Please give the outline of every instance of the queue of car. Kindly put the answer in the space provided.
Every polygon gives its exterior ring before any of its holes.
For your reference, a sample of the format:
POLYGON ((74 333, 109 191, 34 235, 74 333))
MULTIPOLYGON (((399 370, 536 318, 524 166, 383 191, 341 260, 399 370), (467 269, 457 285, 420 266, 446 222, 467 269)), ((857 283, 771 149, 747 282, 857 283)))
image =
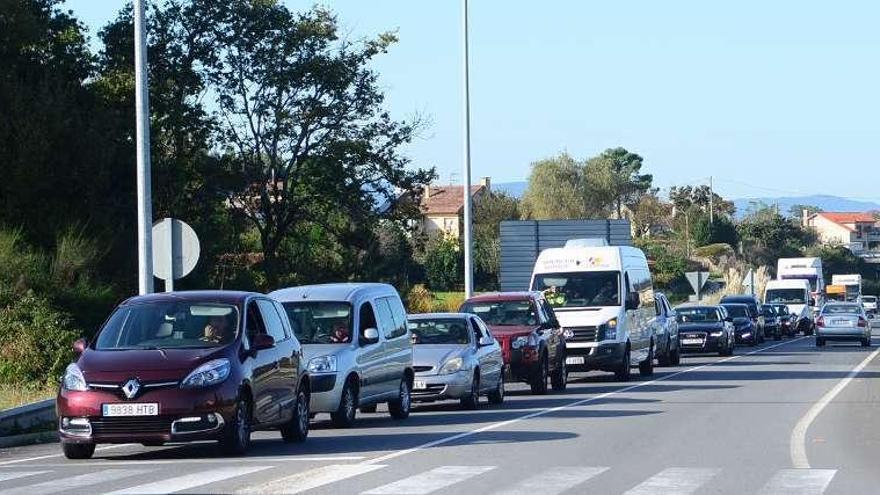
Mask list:
POLYGON ((483 396, 492 404, 504 403, 506 382, 527 383, 533 395, 566 390, 570 371, 605 370, 624 382, 637 367, 641 376, 651 376, 655 366, 679 365, 682 353, 733 355, 736 345, 758 345, 766 334, 776 339, 817 329, 816 346, 835 340, 855 340, 868 347, 871 337, 867 313, 861 303, 825 303, 814 323, 804 324, 801 310, 777 299, 801 297, 800 288, 780 287, 784 292, 764 304, 751 295, 728 295, 715 305, 689 303, 673 308, 665 295, 654 291, 646 258, 640 249, 578 241, 540 253, 528 291, 484 294, 465 300, 456 313, 408 314, 397 291, 391 285, 375 283, 341 283, 284 288, 268 294, 226 291, 175 292, 134 297, 118 305, 90 343, 82 339, 73 344, 77 359, 66 368, 56 402, 63 453, 71 459, 91 458, 97 444, 138 442, 146 446, 216 439, 225 453, 240 454, 248 450, 252 430, 278 430, 285 442, 305 441, 312 418, 325 412, 336 428, 352 427, 359 413, 372 414, 384 403, 393 421, 409 417, 413 402, 458 401, 463 409, 477 409, 483 396))

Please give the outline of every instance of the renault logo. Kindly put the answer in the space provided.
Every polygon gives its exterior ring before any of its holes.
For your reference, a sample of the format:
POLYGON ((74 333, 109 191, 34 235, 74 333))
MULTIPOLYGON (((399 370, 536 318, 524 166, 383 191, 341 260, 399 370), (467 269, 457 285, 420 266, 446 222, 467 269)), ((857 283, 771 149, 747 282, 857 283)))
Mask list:
POLYGON ((137 379, 131 379, 122 386, 122 390, 125 395, 127 399, 132 399, 136 396, 140 389, 141 385, 137 379))

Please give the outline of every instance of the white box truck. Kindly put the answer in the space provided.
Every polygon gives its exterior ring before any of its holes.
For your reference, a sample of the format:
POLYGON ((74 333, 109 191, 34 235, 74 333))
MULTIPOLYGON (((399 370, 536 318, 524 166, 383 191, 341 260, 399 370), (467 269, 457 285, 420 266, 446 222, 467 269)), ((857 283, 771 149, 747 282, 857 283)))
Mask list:
POLYGON ((778 260, 777 275, 776 280, 805 280, 809 283, 812 302, 812 315, 814 318, 824 303, 824 295, 825 283, 821 258, 815 257, 802 257, 800 258, 781 258, 778 260))
POLYGON ((836 274, 832 276, 832 285, 840 285, 845 286, 845 300, 848 302, 857 302, 861 303, 862 291, 862 278, 860 274, 836 274))

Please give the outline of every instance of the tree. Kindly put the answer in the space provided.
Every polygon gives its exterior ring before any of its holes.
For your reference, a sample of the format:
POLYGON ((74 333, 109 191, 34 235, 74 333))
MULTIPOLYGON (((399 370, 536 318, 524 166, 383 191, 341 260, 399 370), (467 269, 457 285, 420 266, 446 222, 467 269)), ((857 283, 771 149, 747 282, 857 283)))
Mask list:
POLYGON ((794 204, 788 209, 789 217, 800 222, 803 222, 803 216, 805 210, 809 216, 810 215, 824 211, 822 209, 816 206, 800 204, 794 204))
POLYGON ((582 165, 565 152, 558 156, 538 161, 532 164, 527 187, 522 200, 522 214, 524 218, 541 219, 570 219, 587 218, 589 214, 585 199, 583 172, 582 165))
POLYGON ((726 200, 710 189, 708 185, 692 186, 688 185, 686 186, 674 186, 670 188, 669 197, 677 212, 684 212, 689 210, 694 207, 698 208, 703 211, 708 212, 711 206, 714 211, 714 215, 725 215, 729 217, 733 216, 735 212, 734 202, 726 200), (711 197, 714 201, 709 201, 711 197))
POLYGON ((601 185, 605 187, 596 190, 609 199, 617 218, 623 218, 623 207, 633 205, 645 194, 650 190, 653 178, 651 174, 640 174, 644 159, 640 155, 630 152, 624 148, 619 147, 605 150, 602 154, 587 161, 587 166, 593 165, 600 169, 604 168, 608 172, 604 174, 607 178, 601 185))
POLYGON ((814 233, 805 229, 801 226, 778 214, 772 208, 759 210, 747 217, 738 225, 737 230, 746 247, 745 251, 753 264, 775 266, 777 258, 801 256, 804 249, 816 243, 816 237, 814 233))
POLYGON ((631 208, 631 220, 636 237, 650 237, 652 233, 655 229, 665 230, 671 228, 672 205, 664 201, 655 194, 650 193, 642 196, 636 204, 631 208))
POLYGON ((362 233, 378 221, 375 204, 399 198, 398 190, 415 191, 434 177, 433 170, 408 170, 408 161, 398 150, 413 137, 417 122, 395 122, 383 108, 384 97, 369 63, 397 40, 393 34, 380 34, 376 39, 354 42, 339 37, 337 19, 328 11, 318 7, 300 14, 294 14, 279 2, 218 2, 198 0, 199 14, 213 25, 211 44, 217 50, 207 60, 208 78, 217 97, 220 136, 230 181, 229 202, 236 211, 244 215, 259 233, 267 284, 276 287, 281 271, 278 255, 282 243, 299 225, 316 224, 346 243, 364 241, 360 236, 350 235, 354 226, 362 233))
POLYGON ((425 252, 425 273, 430 288, 435 291, 449 291, 455 289, 456 285, 463 284, 463 252, 457 238, 445 235, 434 236, 428 243, 425 252))
POLYGON ((695 247, 701 247, 706 245, 723 243, 735 247, 738 243, 738 236, 736 227, 730 219, 724 216, 716 217, 713 224, 707 214, 699 214, 693 223, 693 227, 691 231, 691 236, 695 247))
POLYGON ((502 221, 520 219, 519 200, 502 192, 489 191, 474 207, 474 258, 478 282, 490 285, 494 288, 497 284, 497 277, 500 271, 501 246, 500 239, 500 225, 502 221))

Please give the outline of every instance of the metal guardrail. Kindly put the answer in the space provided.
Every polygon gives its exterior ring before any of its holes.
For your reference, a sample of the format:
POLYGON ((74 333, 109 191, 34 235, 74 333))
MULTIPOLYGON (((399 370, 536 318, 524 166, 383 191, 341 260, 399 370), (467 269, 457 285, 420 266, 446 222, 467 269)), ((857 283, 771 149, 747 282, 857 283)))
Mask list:
POLYGON ((57 419, 54 399, 48 399, 3 411, 0 411, 0 438, 16 435, 20 435, 50 429, 54 429, 57 419))

